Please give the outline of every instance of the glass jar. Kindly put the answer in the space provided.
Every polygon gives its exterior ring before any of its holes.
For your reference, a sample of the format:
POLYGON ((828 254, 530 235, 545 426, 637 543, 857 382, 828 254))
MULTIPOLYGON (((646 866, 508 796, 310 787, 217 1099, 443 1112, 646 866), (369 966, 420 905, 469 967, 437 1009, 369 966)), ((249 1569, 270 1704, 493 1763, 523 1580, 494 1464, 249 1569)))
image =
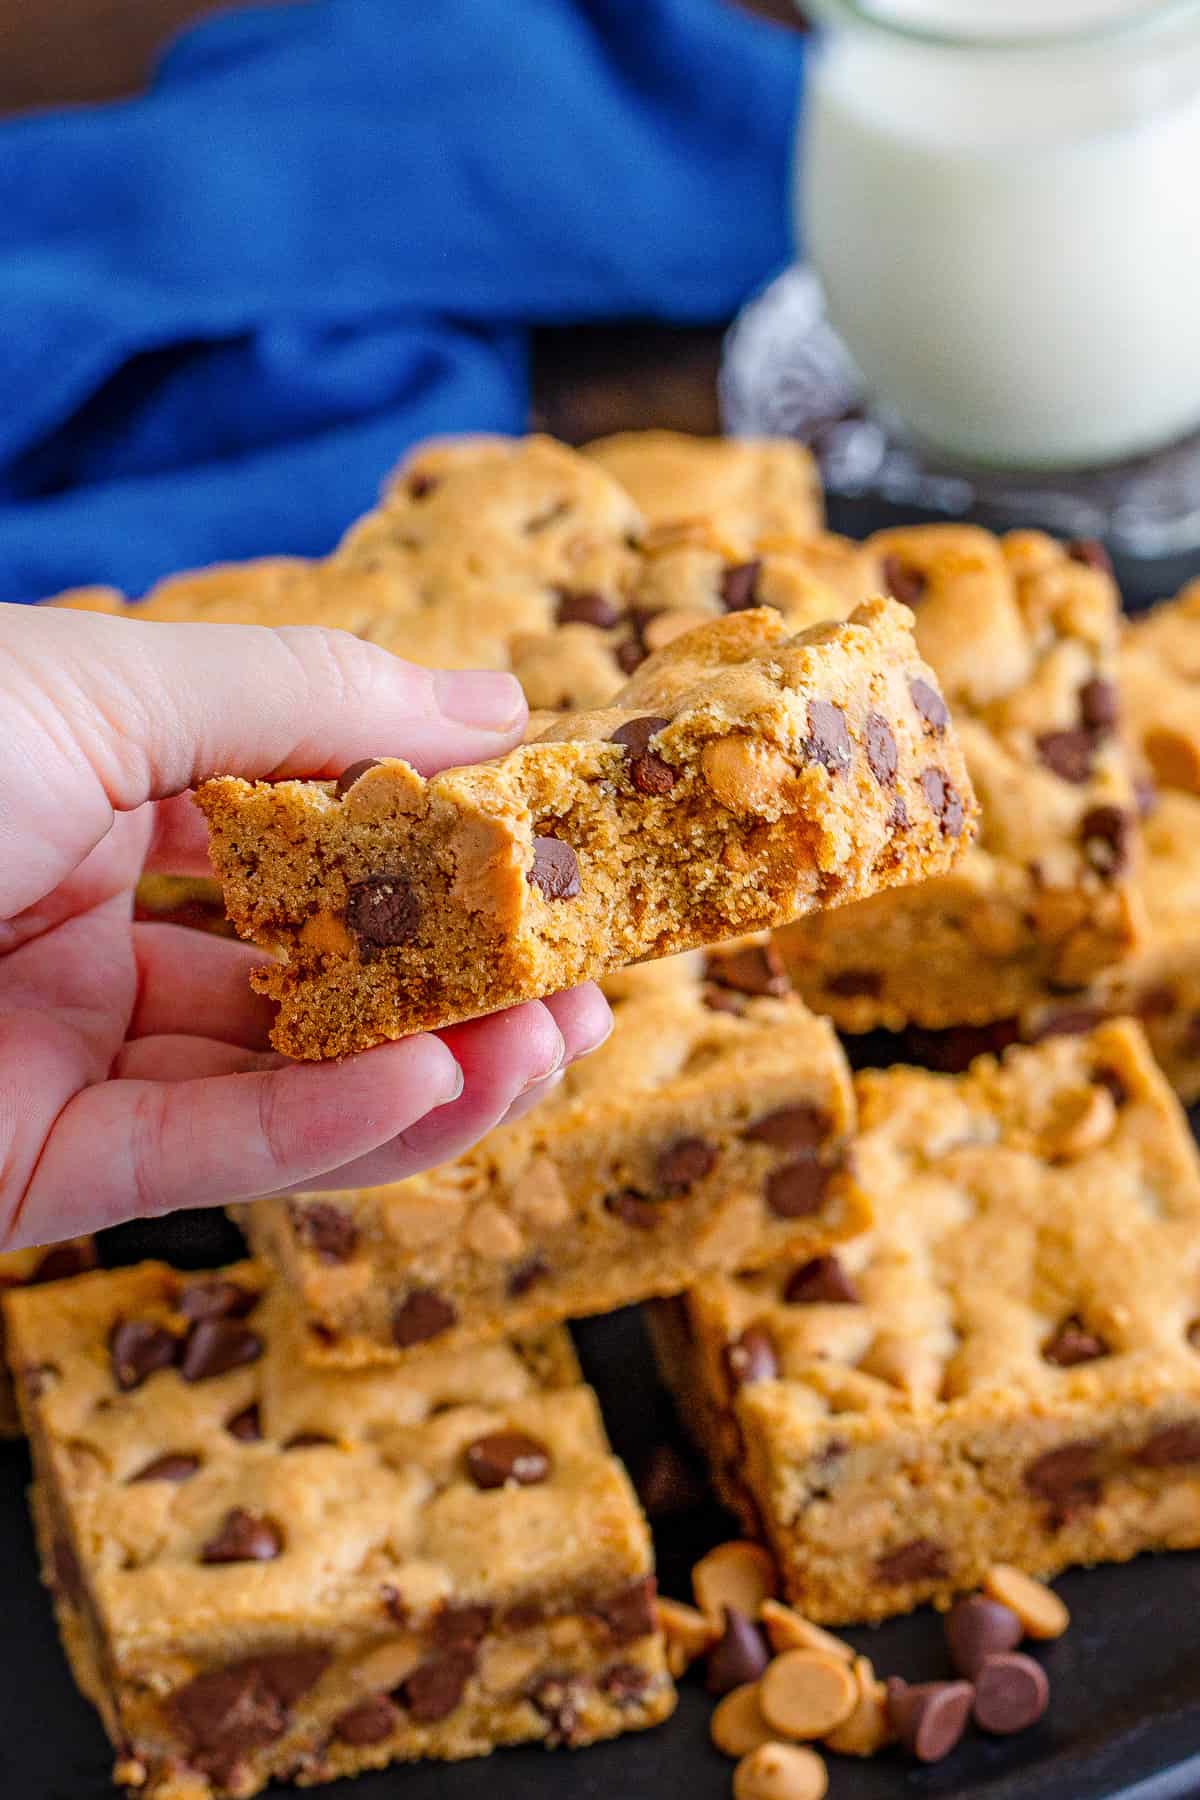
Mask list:
POLYGON ((851 352, 870 394, 934 452, 989 467, 1030 470, 1088 468, 1137 456, 1173 442, 1200 426, 1200 0, 815 0, 824 34, 812 67, 797 170, 801 241, 818 267, 831 320, 851 352))

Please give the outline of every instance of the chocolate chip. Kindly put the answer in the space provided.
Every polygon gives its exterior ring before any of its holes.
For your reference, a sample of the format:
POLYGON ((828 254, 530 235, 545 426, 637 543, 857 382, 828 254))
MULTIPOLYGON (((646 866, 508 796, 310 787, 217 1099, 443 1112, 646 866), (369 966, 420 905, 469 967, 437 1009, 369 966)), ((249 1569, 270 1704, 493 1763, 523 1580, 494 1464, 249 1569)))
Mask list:
POLYGON ((1128 1089, 1120 1072, 1109 1066, 1103 1065, 1093 1069, 1092 1078, 1094 1083, 1106 1089, 1113 1099, 1115 1105, 1119 1108, 1128 1103, 1130 1097, 1128 1089))
POLYGON ((458 1313, 454 1304, 432 1289, 415 1289, 392 1311, 392 1341, 401 1349, 438 1337, 457 1323, 458 1313))
POLYGON ((1065 781, 1078 785, 1087 782, 1091 776, 1095 749, 1095 735, 1087 728, 1079 727, 1043 733, 1035 741, 1040 759, 1052 772, 1065 781))
POLYGON ((486 1635, 491 1625, 493 1609, 489 1605, 477 1604, 451 1605, 446 1603, 438 1612, 433 1622, 432 1634, 434 1642, 440 1650, 476 1650, 486 1635))
POLYGON ((923 571, 905 562, 893 552, 883 558, 881 573, 885 589, 891 596, 912 608, 917 607, 927 591, 928 578, 923 571))
POLYGON ((250 1313, 258 1303, 260 1294, 228 1279, 220 1278, 191 1283, 182 1290, 175 1303, 176 1309, 185 1317, 194 1322, 206 1319, 223 1317, 240 1318, 250 1313))
POLYGON ((883 1585, 900 1585, 945 1579, 948 1573, 946 1554, 942 1545, 928 1538, 917 1538, 879 1557, 874 1566, 875 1580, 883 1585))
POLYGON ((346 925, 357 940, 361 951, 369 954, 377 949, 406 944, 414 940, 419 922, 419 905, 403 875, 378 874, 351 885, 348 892, 344 915, 346 925))
POLYGON ((77 1606, 84 1595, 84 1585, 80 1563, 73 1546, 65 1533, 57 1533, 53 1539, 51 1553, 53 1583, 55 1591, 77 1606))
POLYGON ((379 765, 379 758, 363 758, 346 767, 338 777, 335 789, 335 797, 343 798, 363 775, 379 765))
POLYGON ((1109 804, 1090 808, 1082 820, 1081 835, 1085 857, 1092 868, 1106 878, 1115 878, 1129 867, 1134 831, 1134 822, 1130 814, 1121 808, 1109 804))
POLYGON ((792 1218, 808 1217, 819 1212, 823 1204, 830 1178, 830 1171, 811 1154, 803 1154, 773 1170, 767 1178, 764 1189, 767 1206, 777 1217, 792 1218))
POLYGON ((945 1617, 944 1630, 951 1661, 959 1674, 970 1680, 974 1679, 988 1657, 1014 1649, 1024 1638, 1024 1628, 1018 1615, 1009 1607, 982 1594, 959 1597, 945 1617))
POLYGON ((352 1747, 370 1746, 383 1741, 395 1731, 401 1720, 400 1711, 387 1694, 378 1694, 360 1702, 339 1715, 332 1726, 332 1735, 335 1740, 352 1747))
POLYGON ((707 957, 705 970, 706 978, 720 986, 751 996, 782 996, 790 992, 791 984, 781 957, 774 945, 768 942, 727 950, 713 950, 707 957))
POLYGON ((469 1444, 463 1452, 467 1473, 476 1487, 482 1490, 498 1489, 512 1483, 521 1486, 539 1485, 549 1477, 553 1461, 545 1445, 529 1435, 513 1430, 490 1433, 469 1444))
POLYGON ((1120 719, 1120 706, 1118 690, 1113 682, 1101 677, 1094 677, 1083 683, 1079 691, 1080 715, 1083 726, 1096 733, 1103 734, 1116 729, 1120 719))
POLYGON ((410 497, 415 500, 420 500, 429 496, 439 484, 437 477, 426 473, 415 473, 408 478, 407 486, 410 497))
POLYGON ((529 1692, 530 1701, 546 1720, 548 1727, 544 1742, 549 1746, 570 1745, 576 1740, 580 1725, 580 1717, 586 1694, 586 1687, 580 1677, 565 1675, 546 1675, 529 1692))
POLYGON ((935 1682, 912 1685, 892 1676, 887 1682, 887 1709, 890 1722, 901 1744, 920 1761, 928 1763, 940 1761, 956 1747, 965 1732, 975 1692, 969 1682, 935 1682))
POLYGON ((804 746, 807 757, 835 773, 847 769, 852 761, 852 746, 843 711, 832 703, 821 700, 809 700, 807 710, 809 735, 804 746))
POLYGON ((26 1285, 36 1285, 73 1277, 96 1267, 99 1260, 94 1243, 89 1239, 78 1242, 71 1242, 53 1246, 45 1251, 26 1280, 26 1285))
POLYGON ((1096 1467, 1099 1445, 1090 1441, 1077 1441, 1044 1453, 1029 1464, 1024 1473, 1024 1484, 1029 1491, 1059 1505, 1064 1503, 1071 1507, 1093 1503, 1099 1496, 1099 1484, 1096 1478, 1096 1467))
POLYGON ((262 1679, 274 1694, 289 1708, 314 1686, 332 1661, 332 1652, 323 1646, 309 1646, 259 1655, 252 1660, 262 1679))
POLYGON ((615 1641, 622 1644, 631 1643, 656 1631, 656 1580, 652 1574, 635 1580, 624 1587, 593 1602, 590 1610, 604 1622, 615 1641))
POLYGON ((726 1346, 723 1353, 723 1362, 731 1387, 735 1389, 761 1381, 775 1379, 779 1372, 779 1363, 773 1338, 765 1326, 752 1325, 743 1332, 740 1337, 726 1346))
POLYGON ((872 711, 867 714, 865 722, 865 733, 868 764, 872 773, 881 786, 889 786, 894 783, 898 768, 898 750, 895 738, 886 719, 879 712, 872 711))
POLYGON ((940 821, 943 836, 960 837, 965 824, 965 811, 962 799, 953 783, 942 769, 932 768, 924 771, 920 778, 921 787, 933 813, 940 821))
POLYGON ((434 1723, 448 1716, 459 1705, 468 1680, 474 1671, 477 1656, 472 1648, 449 1651, 422 1664, 402 1683, 396 1695, 413 1719, 421 1723, 434 1723))
POLYGON ((262 1679, 253 1661, 204 1672, 173 1692, 166 1706, 194 1752, 225 1752, 235 1756, 270 1743, 282 1735, 289 1723, 287 1709, 262 1679))
POLYGON ((1169 986, 1159 985, 1143 992, 1137 999, 1136 1014, 1142 1020, 1170 1018, 1176 1010, 1177 998, 1174 992, 1169 986))
POLYGON ((118 1388, 125 1393, 136 1388, 153 1372, 174 1365, 180 1342, 167 1330, 148 1321, 135 1319, 117 1322, 110 1336, 109 1346, 113 1378, 118 1388))
POLYGON ((854 1282, 835 1255, 827 1254, 812 1259, 795 1270, 784 1288, 783 1298, 787 1304, 859 1304, 860 1296, 854 1282))
POLYGON ((627 753, 630 777, 636 789, 646 795, 662 795, 673 788, 678 778, 676 770, 648 748, 649 740, 671 723, 667 718, 649 715, 630 720, 613 732, 610 741, 624 747, 627 753))
POLYGON ((1160 1429, 1147 1438, 1133 1458, 1138 1465, 1149 1468, 1163 1468, 1200 1462, 1200 1420, 1182 1421, 1160 1429))
POLYGON ((878 971, 865 969, 847 969, 828 975, 824 983, 827 993, 840 998, 878 998, 882 994, 884 983, 882 974, 878 971))
POLYGON ((636 1189, 626 1188, 605 1194, 603 1203, 605 1210, 625 1224, 637 1230, 652 1230, 660 1223, 661 1215, 658 1205, 636 1189))
POLYGON ((723 1630, 720 1638, 709 1653, 706 1665, 706 1689, 709 1694, 719 1697, 744 1684, 756 1681, 762 1674, 771 1660, 763 1632, 739 1611, 723 1605, 723 1630))
POLYGON ((975 1677, 974 1720, 980 1728, 995 1735, 1010 1735, 1032 1726, 1045 1713, 1049 1699, 1049 1683, 1043 1668, 1028 1655, 1009 1653, 990 1655, 975 1677))
POLYGON ((288 1451, 311 1447, 327 1447, 335 1445, 338 1440, 324 1433, 313 1431, 302 1431, 294 1434, 284 1441, 282 1445, 283 1450, 288 1451))
POLYGON ((194 1324, 188 1336, 179 1369, 184 1380, 190 1382, 215 1377, 257 1360, 263 1353, 263 1340, 251 1329, 233 1318, 206 1318, 194 1324))
POLYGON ((1093 538, 1072 540, 1066 546, 1066 553, 1072 561, 1111 576, 1114 572, 1112 561, 1107 550, 1101 541, 1093 538))
POLYGON ((1016 1018, 999 1019, 985 1026, 961 1026, 936 1029, 908 1028, 901 1034, 902 1060, 944 1073, 963 1073, 978 1056, 985 1054, 997 1055, 1020 1038, 1020 1025, 1016 1018))
POLYGON ((899 833, 906 832, 910 827, 910 819, 906 803, 903 798, 897 795, 893 800, 889 818, 889 827, 893 833, 899 833))
POLYGON ((668 1442, 652 1446, 640 1468, 635 1484, 643 1509, 651 1519, 671 1517, 693 1509, 705 1499, 707 1490, 703 1481, 676 1447, 668 1442))
POLYGON ((251 1404, 227 1420, 225 1430, 240 1442, 261 1442, 262 1434, 258 1404, 251 1404))
POLYGON ((509 1297, 518 1298, 530 1291, 535 1285, 546 1278, 550 1272, 550 1266, 545 1257, 538 1253, 534 1253, 513 1268, 507 1277, 506 1290, 509 1297))
POLYGON ((1082 1005, 1075 1008, 1066 1008, 1046 1016, 1028 1034, 1027 1042, 1036 1043, 1053 1036, 1062 1035, 1074 1036, 1084 1035, 1092 1030, 1107 1016, 1103 1008, 1082 1005))
POLYGON ((668 1195, 681 1195, 712 1171, 718 1159, 718 1149, 702 1137, 681 1137, 664 1148, 657 1157, 655 1168, 656 1184, 668 1195))
POLYGON ((621 672, 626 675, 632 675, 646 658, 647 652, 641 641, 630 640, 619 646, 615 653, 615 659, 621 672))
POLYGON ((827 1115, 814 1105, 802 1102, 773 1110, 746 1127, 742 1134, 746 1140, 764 1143, 776 1148, 796 1151, 816 1149, 822 1144, 830 1129, 830 1121, 827 1115))
POLYGON ((208 1565, 250 1561, 270 1561, 281 1553, 284 1541, 281 1529, 272 1519, 254 1514, 242 1507, 235 1507, 227 1513, 216 1535, 201 1548, 201 1560, 208 1565))
POLYGON ((935 733, 940 734, 948 727, 950 716, 945 701, 935 688, 919 677, 910 682, 910 692, 915 708, 925 722, 935 733))
POLYGON ((756 590, 762 567, 762 559, 754 559, 725 569, 720 582, 720 595, 725 611, 731 613, 749 609, 758 604, 756 590))
POLYGON ((547 901, 559 901, 572 899, 580 894, 581 886, 578 859, 574 850, 569 844, 552 836, 535 836, 533 840, 533 861, 526 878, 529 884, 537 887, 547 901))
POLYGON ((1110 1354, 1109 1347, 1103 1338, 1088 1329, 1078 1315, 1071 1315, 1060 1324, 1052 1335, 1042 1346, 1041 1354, 1046 1361, 1058 1367, 1069 1368, 1103 1358, 1110 1354))
POLYGON ((609 630, 618 623, 621 615, 617 606, 603 594, 595 590, 574 590, 559 586, 556 621, 559 626, 575 623, 587 624, 602 630, 609 630))
POLYGON ((151 1481, 163 1481, 171 1483, 180 1483, 188 1479, 200 1469, 202 1460, 199 1456, 189 1453, 166 1453, 146 1464, 137 1474, 129 1478, 131 1483, 151 1481))
POLYGON ((641 1699, 649 1685, 650 1677, 646 1670, 633 1663, 619 1663, 613 1665, 603 1673, 598 1684, 601 1691, 617 1706, 630 1705, 641 1699))
POLYGON ((329 1202, 320 1201, 306 1203, 290 1202, 289 1212, 297 1237, 324 1262, 334 1264, 347 1261, 354 1255, 359 1243, 359 1229, 353 1217, 344 1209, 329 1202))

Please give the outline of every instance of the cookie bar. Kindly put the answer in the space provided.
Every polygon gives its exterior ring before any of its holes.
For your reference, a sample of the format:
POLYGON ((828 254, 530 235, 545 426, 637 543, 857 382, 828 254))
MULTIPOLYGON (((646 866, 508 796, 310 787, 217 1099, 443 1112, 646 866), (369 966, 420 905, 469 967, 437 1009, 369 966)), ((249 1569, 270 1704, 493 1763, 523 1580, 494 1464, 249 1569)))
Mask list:
POLYGON ((601 467, 627 491, 650 526, 671 525, 685 519, 706 518, 728 534, 752 539, 774 534, 796 538, 821 532, 825 519, 819 469, 810 451, 790 439, 705 438, 664 430, 618 433, 586 444, 582 453, 601 467))
MULTIPOLYGON (((30 1248, 0 1253, 0 1294, 16 1287, 65 1279, 95 1267, 97 1259, 95 1246, 92 1238, 77 1238, 46 1248, 30 1248)), ((9 1380, 4 1353, 3 1317, 0 1313, 0 1438, 20 1436, 21 1426, 15 1393, 9 1380)))
POLYGON ((1089 546, 1063 547, 1041 533, 1018 533, 1000 540, 972 526, 930 526, 889 531, 871 540, 891 592, 914 608, 918 646, 937 673, 949 702, 981 808, 981 834, 952 873, 906 893, 872 897, 856 907, 802 921, 781 934, 780 947, 800 994, 847 1031, 979 1025, 1019 1016, 1083 985, 1133 952, 1145 922, 1137 883, 1137 809, 1131 765, 1119 729, 1118 595, 1111 577, 1089 546))
POLYGON ((609 1452, 593 1394, 580 1382, 565 1333, 426 1362, 419 1375, 384 1369, 332 1374, 306 1368, 286 1304, 251 1263, 197 1277, 146 1264, 9 1296, 10 1345, 34 1455, 38 1533, 63 1636, 79 1685, 98 1708, 117 1753, 115 1779, 154 1800, 248 1800, 274 1778, 313 1784, 400 1759, 466 1757, 522 1741, 577 1745, 656 1723, 674 1702, 656 1623, 649 1537, 624 1471, 609 1452))
POLYGON ((1156 783, 1164 787, 1200 795, 1200 580, 1187 586, 1174 600, 1160 604, 1127 624, 1121 650, 1121 681, 1128 731, 1156 783))
POLYGON ((496 1131, 461 1159, 387 1188, 263 1201, 231 1211, 255 1247, 281 1270, 311 1330, 310 1355, 350 1363, 439 1352, 564 1318, 607 1311, 654 1294, 678 1292, 706 1270, 757 1266, 783 1254, 816 1255, 868 1223, 863 1196, 843 1158, 854 1118, 849 1072, 832 1027, 793 998, 772 996, 780 975, 766 948, 750 944, 704 957, 698 952, 628 971, 613 986, 615 1031, 598 1052, 568 1070, 560 1087, 532 1115, 496 1131))
POLYGON ((837 623, 789 638, 778 614, 760 607, 687 633, 646 661, 608 709, 564 717, 538 738, 494 762, 423 778, 398 758, 354 768, 337 782, 209 780, 197 790, 228 911, 240 933, 281 956, 254 976, 256 986, 281 1004, 272 1040, 280 1051, 304 1058, 333 1056, 546 994, 626 964, 733 937, 950 867, 972 836, 974 802, 941 695, 913 646, 909 614, 894 602, 874 601, 837 623))
POLYGON ((1072 1565, 1124 1560, 1144 1550, 1200 1546, 1200 1164, 1184 1118, 1135 1023, 1117 1020, 1081 1037, 1062 1037, 978 1061, 960 1078, 899 1067, 858 1077, 861 1129, 853 1153, 878 1219, 873 1231, 829 1257, 741 1278, 712 1277, 656 1317, 663 1366, 706 1446, 723 1493, 773 1545, 789 1595, 808 1618, 829 1622, 872 1621, 980 1584, 996 1561, 1044 1576, 1072 1565))

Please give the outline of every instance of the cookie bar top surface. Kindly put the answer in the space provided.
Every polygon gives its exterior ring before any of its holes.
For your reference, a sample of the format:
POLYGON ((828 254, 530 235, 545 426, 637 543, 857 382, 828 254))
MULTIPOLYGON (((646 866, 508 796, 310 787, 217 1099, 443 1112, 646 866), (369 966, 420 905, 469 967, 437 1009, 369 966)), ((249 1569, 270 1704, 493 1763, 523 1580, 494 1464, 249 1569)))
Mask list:
POLYGON ((1164 602, 1129 622, 1122 642, 1121 678, 1127 724, 1133 742, 1156 779, 1161 785, 1200 794, 1200 582, 1193 582, 1172 601, 1164 602))
POLYGON ((584 445, 584 455, 598 463, 629 493, 651 526, 703 516, 735 536, 757 538, 769 533, 798 537, 821 530, 823 522, 823 501, 818 470, 810 451, 790 440, 706 438, 662 430, 616 434, 584 445))
POLYGON ((212 779, 198 790, 230 916, 242 934, 284 953, 255 982, 282 1003, 275 1046, 301 1056, 336 1054, 553 991, 632 961, 731 937, 951 866, 972 833, 975 806, 943 701, 913 647, 909 614, 893 602, 875 601, 845 622, 788 638, 779 616, 760 608, 689 632, 645 662, 611 708, 562 718, 538 739, 495 761, 423 778, 400 760, 384 760, 340 784, 212 779))

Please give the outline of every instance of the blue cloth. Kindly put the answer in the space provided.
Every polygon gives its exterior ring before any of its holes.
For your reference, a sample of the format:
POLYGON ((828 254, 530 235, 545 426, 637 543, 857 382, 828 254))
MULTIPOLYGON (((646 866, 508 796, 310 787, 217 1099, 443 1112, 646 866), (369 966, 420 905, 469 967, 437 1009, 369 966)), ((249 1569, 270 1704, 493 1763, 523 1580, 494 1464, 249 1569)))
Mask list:
POLYGON ((164 57, 150 92, 126 102, 32 115, 0 124, 0 599, 30 599, 70 584, 109 580, 135 593, 175 568, 264 552, 322 553, 374 498, 382 475, 412 441, 432 432, 523 429, 528 407, 528 327, 636 315, 686 322, 720 319, 787 259, 790 139, 802 58, 801 40, 713 0, 297 0, 223 15, 189 30, 164 57))

